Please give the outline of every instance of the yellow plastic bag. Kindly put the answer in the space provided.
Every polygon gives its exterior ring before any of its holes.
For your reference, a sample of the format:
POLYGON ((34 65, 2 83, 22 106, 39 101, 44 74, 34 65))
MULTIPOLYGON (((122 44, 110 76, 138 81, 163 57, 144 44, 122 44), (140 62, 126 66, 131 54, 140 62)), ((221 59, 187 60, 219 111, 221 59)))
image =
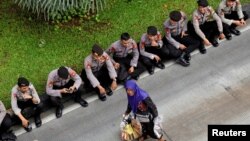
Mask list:
POLYGON ((140 122, 136 121, 138 120, 132 119, 130 124, 126 124, 123 129, 122 132, 122 140, 127 141, 131 141, 139 138, 139 136, 140 138, 142 134, 142 130, 140 122))

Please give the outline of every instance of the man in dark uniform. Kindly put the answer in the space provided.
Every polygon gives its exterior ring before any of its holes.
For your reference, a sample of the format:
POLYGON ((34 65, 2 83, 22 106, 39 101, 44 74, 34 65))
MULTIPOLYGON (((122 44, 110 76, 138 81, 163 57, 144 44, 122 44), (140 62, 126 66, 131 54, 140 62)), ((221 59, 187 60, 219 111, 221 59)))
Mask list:
POLYGON ((118 72, 118 76, 117 78, 119 82, 123 82, 127 79, 132 78, 136 80, 138 80, 141 73, 143 73, 145 69, 142 64, 138 61, 139 57, 139 54, 136 42, 132 39, 131 39, 129 34, 127 33, 122 33, 120 39, 112 44, 106 51, 109 55, 113 57, 113 58, 112 62, 115 68, 118 72))
POLYGON ((33 108, 35 112, 34 119, 36 126, 39 127, 42 125, 42 121, 41 120, 40 115, 42 108, 42 104, 35 88, 26 78, 22 77, 21 76, 18 80, 17 85, 16 85, 12 88, 11 95, 11 102, 12 110, 13 110, 15 114, 22 123, 23 126, 26 131, 29 132, 33 129, 32 128, 27 117, 24 116, 22 112, 25 108, 30 107, 32 107, 33 108))
POLYGON ((82 80, 78 74, 75 71, 68 67, 61 66, 60 68, 54 70, 49 73, 46 88, 46 92, 50 97, 50 99, 53 105, 56 106, 56 117, 59 118, 62 116, 63 105, 62 100, 61 102, 62 97, 68 96, 72 96, 73 97, 75 102, 77 102, 83 107, 87 107, 88 105, 87 101, 81 98, 81 94, 83 93, 83 89, 79 88, 82 84, 82 80))
POLYGON ((188 30, 191 35, 192 33, 192 36, 198 39, 202 42, 204 43, 204 45, 208 46, 212 44, 214 47, 218 47, 220 45, 219 44, 217 40, 218 36, 220 40, 225 38, 225 36, 223 33, 223 29, 222 22, 220 18, 215 12, 212 7, 208 4, 207 0, 199 0, 197 1, 198 5, 198 9, 194 11, 192 17, 192 21, 189 21, 188 24, 188 30))
MULTIPOLYGON (((186 66, 190 65, 190 62, 191 58, 190 53, 199 47, 200 47, 200 42, 194 38, 187 34, 187 18, 184 12, 180 11, 172 11, 169 15, 170 19, 165 21, 164 23, 165 35, 166 39, 170 45, 168 46, 170 51, 170 55, 175 58, 177 58, 176 62, 184 66, 186 66)), ((202 50, 203 48, 199 49, 202 50)))
POLYGON ((151 75, 152 73, 153 75, 155 66, 161 69, 164 69, 165 67, 165 66, 162 61, 162 59, 167 57, 169 55, 169 51, 163 43, 162 38, 160 33, 155 26, 149 26, 147 30, 147 33, 144 33, 141 38, 141 40, 139 46, 140 57, 139 60, 142 61, 148 70, 151 75))
POLYGON ((116 80, 117 74, 108 54, 105 52, 103 50, 98 44, 94 44, 92 48, 92 54, 86 57, 84 61, 84 68, 86 68, 82 70, 81 77, 85 84, 84 84, 86 89, 90 88, 90 90, 94 88, 99 97, 100 100, 105 101, 106 99, 106 94, 110 96, 114 93, 112 91, 116 89, 117 88, 117 84, 116 80))
MULTIPOLYGON (((231 31, 231 33, 236 35, 240 35, 240 31, 235 28, 238 26, 242 26, 246 24, 245 20, 249 19, 248 18, 248 16, 246 12, 244 11, 242 11, 242 6, 240 2, 240 0, 222 0, 219 5, 218 10, 218 15, 220 16, 223 23, 223 29, 225 34, 225 32, 230 33, 231 31)), ((229 35, 231 36, 231 34, 229 35)), ((231 37, 229 38, 231 39, 231 37)))
POLYGON ((16 140, 16 136, 13 133, 9 132, 9 130, 12 125, 11 117, 10 116, 6 111, 4 104, 3 105, 2 101, 0 101, 0 140, 7 140, 12 141, 16 140))

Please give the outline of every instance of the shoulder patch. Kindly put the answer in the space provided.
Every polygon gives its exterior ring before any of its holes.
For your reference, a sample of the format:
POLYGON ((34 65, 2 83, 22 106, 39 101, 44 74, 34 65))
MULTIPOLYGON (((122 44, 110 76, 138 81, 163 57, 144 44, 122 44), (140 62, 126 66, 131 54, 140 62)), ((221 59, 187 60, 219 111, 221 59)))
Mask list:
POLYGON ((145 44, 144 40, 143 43, 142 41, 140 47, 143 48, 144 48, 145 44))
POLYGON ((166 34, 170 34, 170 29, 169 28, 165 28, 165 30, 166 34))
POLYGON ((115 52, 116 50, 114 46, 113 45, 109 51, 111 52, 115 52))
POLYGON ((132 43, 132 47, 134 48, 138 48, 137 47, 136 43, 132 43))
POLYGON ((50 81, 48 84, 49 87, 53 87, 53 81, 50 81))
POLYGON ((17 98, 17 94, 15 93, 14 92, 13 97, 16 99, 17 98))
POLYGON ((158 41, 162 39, 160 32, 158 35, 157 33, 157 39, 158 41))
POLYGON ((76 72, 74 70, 70 70, 69 74, 70 74, 71 77, 75 77, 76 76, 76 72))

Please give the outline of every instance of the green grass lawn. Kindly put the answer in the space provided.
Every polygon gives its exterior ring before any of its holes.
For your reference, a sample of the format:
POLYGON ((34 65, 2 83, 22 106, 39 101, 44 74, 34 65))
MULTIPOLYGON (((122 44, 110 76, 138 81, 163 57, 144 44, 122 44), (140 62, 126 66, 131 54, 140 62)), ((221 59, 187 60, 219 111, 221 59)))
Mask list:
MULTIPOLYGON (((90 52, 92 45, 97 42, 106 48, 113 42, 119 39, 121 32, 129 32, 133 38, 139 41, 140 36, 146 31, 148 25, 155 25, 162 31, 162 25, 169 12, 176 9, 181 10, 190 15, 197 5, 195 0, 132 0, 131 2, 127 2, 127 0, 109 0, 111 4, 107 9, 100 14, 100 23, 95 23, 90 21, 84 23, 81 27, 57 29, 55 27, 43 22, 39 22, 36 20, 28 20, 20 10, 9 0, 1 0, 0 3, 0 98, 9 109, 10 105, 10 93, 11 89, 16 83, 18 77, 23 76, 29 79, 40 93, 45 92, 45 85, 47 80, 47 76, 50 71, 63 65, 72 67, 74 69, 79 73, 83 67, 83 60, 90 52)), ((215 8, 218 4, 220 0, 209 0, 210 4, 215 8)), ((249 3, 250 0, 242 0, 243 3, 249 3)))

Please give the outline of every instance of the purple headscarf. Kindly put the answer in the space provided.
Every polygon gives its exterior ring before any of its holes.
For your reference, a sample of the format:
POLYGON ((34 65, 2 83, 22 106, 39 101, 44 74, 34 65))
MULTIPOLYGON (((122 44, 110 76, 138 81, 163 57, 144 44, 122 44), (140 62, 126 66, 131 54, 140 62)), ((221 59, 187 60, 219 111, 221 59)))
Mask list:
POLYGON ((140 88, 139 87, 136 83, 136 81, 132 80, 128 80, 127 82, 126 80, 125 87, 126 91, 128 89, 130 89, 134 91, 134 95, 132 96, 127 95, 128 99, 128 102, 130 106, 132 109, 133 113, 136 113, 137 111, 137 109, 139 102, 143 100, 149 96, 148 93, 140 88))

